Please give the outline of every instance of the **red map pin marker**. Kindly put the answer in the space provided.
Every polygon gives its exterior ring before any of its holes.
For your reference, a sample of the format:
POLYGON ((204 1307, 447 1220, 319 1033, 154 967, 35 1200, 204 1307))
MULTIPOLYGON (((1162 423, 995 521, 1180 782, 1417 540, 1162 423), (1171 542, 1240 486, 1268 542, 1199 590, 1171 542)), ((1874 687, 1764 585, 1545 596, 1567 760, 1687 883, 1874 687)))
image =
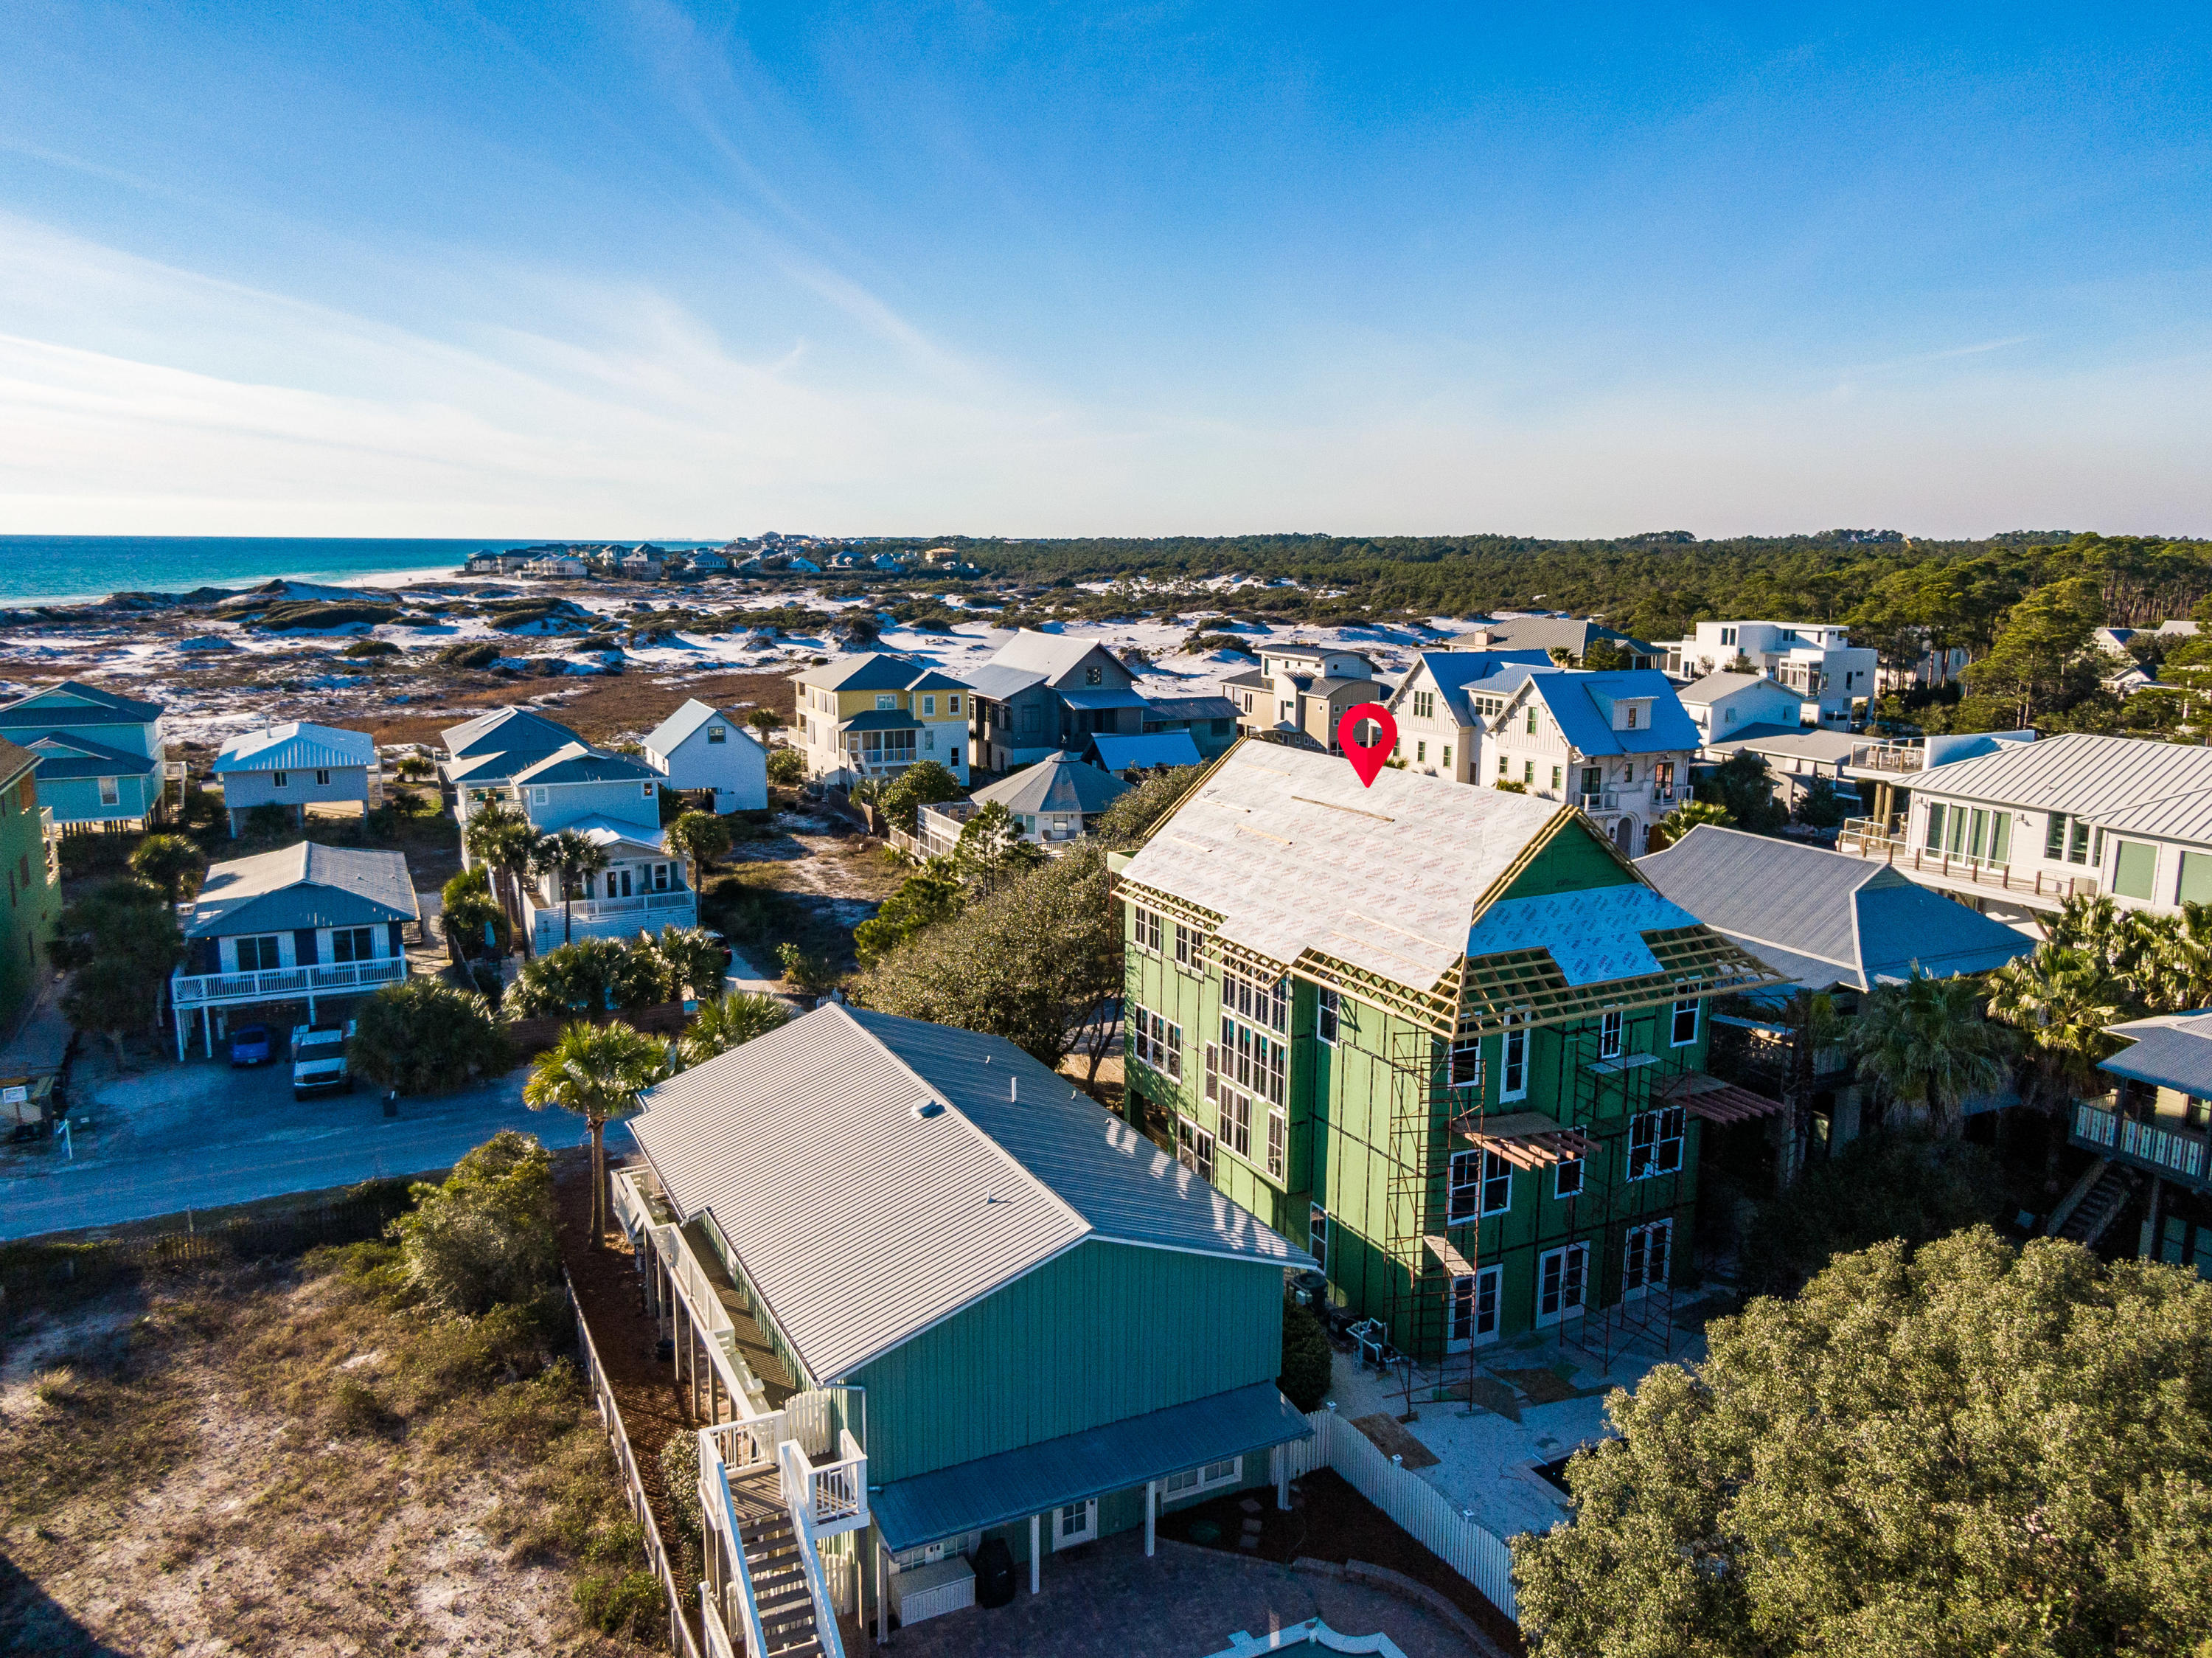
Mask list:
POLYGON ((1397 743, 1398 730, 1394 717, 1382 705, 1370 702, 1354 705, 1344 713, 1337 728, 1337 741, 1364 786, 1370 788, 1397 743), (1378 740, 1371 746, 1361 744, 1358 740, 1358 727, 1370 721, 1379 728, 1378 740))

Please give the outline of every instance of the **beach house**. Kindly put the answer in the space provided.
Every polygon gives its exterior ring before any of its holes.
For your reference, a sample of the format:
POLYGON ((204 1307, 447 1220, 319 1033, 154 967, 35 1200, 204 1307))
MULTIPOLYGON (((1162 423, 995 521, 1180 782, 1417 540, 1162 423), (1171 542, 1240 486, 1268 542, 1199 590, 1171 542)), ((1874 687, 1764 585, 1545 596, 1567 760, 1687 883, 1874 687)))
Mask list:
POLYGON ((47 964, 46 949, 61 909, 59 862, 50 815, 41 803, 37 773, 39 756, 14 742, 0 738, 0 869, 4 869, 9 903, 0 936, 0 1029, 12 1029, 33 996, 47 964))
POLYGON ((715 813, 765 809, 768 802, 765 747, 735 715, 690 698, 642 741, 646 761, 660 773, 665 788, 684 792, 711 792, 715 813))
POLYGON ((374 741, 368 733, 295 722, 231 736, 223 742, 210 770, 222 791, 230 833, 235 838, 248 814, 258 807, 274 806, 292 815, 304 832, 310 806, 325 809, 319 814, 364 816, 382 804, 382 779, 374 741))
POLYGON ((37 757, 40 801, 59 828, 143 829, 160 820, 182 795, 184 763, 167 759, 163 708, 75 681, 63 681, 0 706, 0 737, 30 750, 37 757))

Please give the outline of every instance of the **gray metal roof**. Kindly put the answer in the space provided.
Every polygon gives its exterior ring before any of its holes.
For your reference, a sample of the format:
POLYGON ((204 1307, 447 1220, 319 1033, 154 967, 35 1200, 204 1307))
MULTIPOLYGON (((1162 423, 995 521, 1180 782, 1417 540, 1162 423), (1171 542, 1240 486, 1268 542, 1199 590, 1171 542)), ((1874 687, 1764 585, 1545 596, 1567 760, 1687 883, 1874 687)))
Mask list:
POLYGON ((210 769, 213 773, 374 766, 376 758, 375 742, 368 733, 299 722, 293 722, 229 737, 222 745, 210 769))
POLYGON ((1310 1259, 1149 1141, 1004 1039, 830 1003, 653 1088, 629 1127, 684 1217, 710 1210, 776 1324, 816 1381, 835 1381, 1063 1251, 1092 1239, 1240 1259, 1275 1268, 1310 1265, 1310 1259), (915 1114, 925 1100, 948 1107, 929 1119, 915 1114))
POLYGON ((1989 753, 1927 769, 1911 781, 1916 795, 1996 802, 2030 811, 2064 813, 2089 819, 2112 830, 2191 840, 2212 840, 2212 747, 2070 732, 2027 742, 2003 744, 1989 753))
POLYGON ((790 676, 795 683, 830 690, 856 692, 902 690, 925 671, 925 665, 909 659, 884 653, 871 652, 837 659, 823 666, 809 667, 790 676))
POLYGON ((403 853, 336 847, 303 844, 212 866, 186 916, 185 937, 197 938, 327 927, 366 925, 417 918, 418 908, 403 853))
POLYGON ((1042 672, 1011 667, 988 665, 963 670, 975 694, 988 699, 1004 701, 1031 687, 1044 683, 1047 677, 1042 672))
POLYGON ((1841 765, 1849 761, 1855 748, 1863 746, 1865 740, 1847 732, 1767 724, 1750 726, 1707 745, 1713 750, 1731 754, 1746 748, 1762 755, 1810 759, 1824 765, 1841 765))
POLYGON ((1675 844, 1638 860, 1638 867, 1665 896, 1799 984, 1819 991, 1839 984, 1868 991, 1884 980, 1910 978, 1914 967, 1938 977, 1987 971, 2033 950, 2033 940, 1911 881, 1888 866, 1796 843, 1702 824, 1675 844))
MULTIPOLYGON (((1062 750, 972 794, 971 799, 980 805, 997 803, 1017 814, 1100 812, 1131 787, 1108 771, 1086 763, 1062 750)), ((1146 739, 1130 738, 1126 741, 1142 742, 1146 739)))
POLYGON ((1235 717, 1240 710, 1237 704, 1228 698, 1217 696, 1199 696, 1182 698, 1150 698, 1147 704, 1152 714, 1163 719, 1224 719, 1235 717))
POLYGON ((547 753, 579 739, 574 732, 533 711, 507 704, 441 733, 442 746, 453 758, 501 753, 547 753))
POLYGON ((1797 700, 1797 693, 1759 674, 1721 671, 1698 679, 1681 689, 1678 694, 1680 701, 1686 704, 1707 705, 1735 693, 1764 685, 1771 686, 1775 691, 1797 700))
POLYGON ((643 740, 643 747, 656 754, 669 755, 712 720, 719 719, 733 729, 743 732, 746 729, 735 716, 695 698, 688 698, 643 740))
POLYGON ((594 749, 579 741, 572 741, 564 747, 538 759, 514 775, 515 784, 543 785, 646 780, 654 780, 660 775, 646 764, 631 757, 594 749))
MULTIPOLYGON (((2130 1045, 2100 1063, 2100 1068, 2108 1073, 2168 1088, 2198 1098, 2212 1097, 2212 1015, 2199 1015, 2144 1031, 2130 1045)), ((2129 1030, 2130 1027, 2113 1027, 2116 1032, 2129 1030)))
POLYGON ((1307 1437, 1312 1428, 1272 1382, 1262 1382, 891 1483, 870 1496, 870 1509, 891 1550, 909 1548, 1127 1489, 1175 1473, 1307 1437))
POLYGON ((1469 649, 1565 648, 1579 659, 1592 639, 1603 638, 1631 648, 1635 655, 1661 655, 1651 645, 1587 619, 1524 617, 1488 621, 1462 637, 1469 649))
POLYGON ((1554 802, 1387 768, 1365 789, 1344 758, 1247 739, 1231 750, 1201 785, 1155 829, 1126 868, 1126 877, 1223 915, 1222 936, 1285 964, 1308 948, 1419 988, 1429 989, 1466 953, 1475 903, 1563 808, 1554 802))
POLYGON ((1094 639, 1052 635, 1022 628, 999 645, 988 660, 988 667, 1035 672, 1054 682, 1082 664, 1095 651, 1103 655, 1120 667, 1118 657, 1094 639))

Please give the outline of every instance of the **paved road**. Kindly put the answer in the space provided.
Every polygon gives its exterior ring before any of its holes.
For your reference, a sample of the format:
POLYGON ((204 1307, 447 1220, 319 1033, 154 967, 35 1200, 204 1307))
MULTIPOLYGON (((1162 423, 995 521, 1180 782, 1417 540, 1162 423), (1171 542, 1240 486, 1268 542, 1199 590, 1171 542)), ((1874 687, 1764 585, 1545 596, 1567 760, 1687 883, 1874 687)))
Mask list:
POLYGON ((296 1104, 290 1097, 288 1065, 234 1071, 220 1062, 198 1061, 110 1082, 71 1115, 90 1125, 76 1137, 74 1161, 55 1144, 0 1149, 0 1239, 104 1225, 443 1168, 501 1128, 519 1127, 556 1149, 578 1145, 588 1137, 581 1119, 566 1112, 533 1112, 521 1103, 523 1070, 465 1094, 435 1100, 401 1100, 397 1119, 384 1119, 380 1097, 369 1091, 296 1104))

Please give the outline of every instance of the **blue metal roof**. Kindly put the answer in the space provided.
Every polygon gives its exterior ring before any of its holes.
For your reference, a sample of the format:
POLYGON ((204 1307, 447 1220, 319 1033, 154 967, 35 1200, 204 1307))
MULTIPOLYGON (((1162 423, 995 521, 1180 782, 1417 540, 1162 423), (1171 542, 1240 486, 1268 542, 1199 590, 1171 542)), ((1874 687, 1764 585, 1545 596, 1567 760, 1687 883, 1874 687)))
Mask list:
POLYGON ((1703 739, 1682 707, 1672 682, 1656 669, 1598 672, 1528 672, 1533 694, 1541 698, 1566 739, 1583 755, 1626 754, 1698 749, 1703 739), (1617 701, 1650 698, 1650 722, 1634 730, 1614 729, 1610 711, 1617 701))
POLYGON ((871 1495, 870 1508, 889 1547, 896 1551, 1005 1523, 1238 1455, 1258 1453, 1310 1436, 1312 1428, 1272 1382, 1263 1382, 896 1482, 871 1495))
POLYGON ((1093 738, 1101 765, 1107 771, 1117 773, 1126 770, 1160 765, 1183 766, 1200 765, 1200 757, 1190 733, 1180 730, 1140 735, 1097 735, 1093 738))

